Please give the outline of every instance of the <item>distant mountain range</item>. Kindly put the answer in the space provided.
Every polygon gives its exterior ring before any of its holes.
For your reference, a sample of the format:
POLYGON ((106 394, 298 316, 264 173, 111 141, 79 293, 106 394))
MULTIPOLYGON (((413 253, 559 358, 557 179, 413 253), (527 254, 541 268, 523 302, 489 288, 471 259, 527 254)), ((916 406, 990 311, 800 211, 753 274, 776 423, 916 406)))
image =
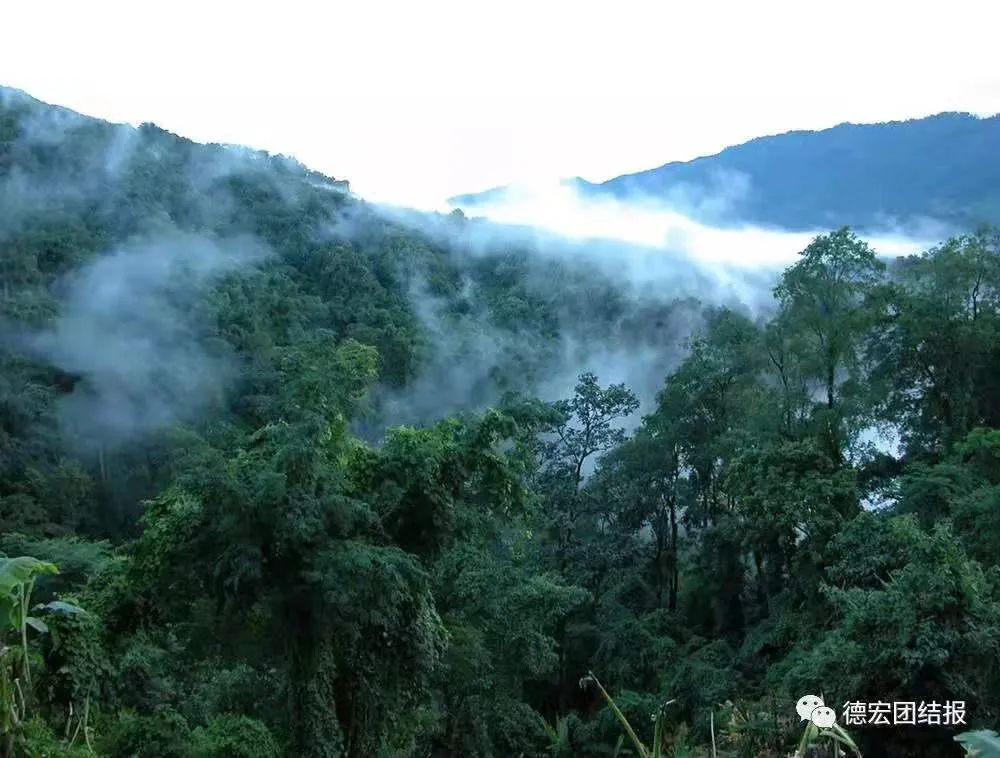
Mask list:
MULTIPOLYGON (((714 155, 621 176, 596 184, 578 178, 567 181, 588 196, 663 201, 706 222, 718 224, 750 223, 793 229, 813 229, 849 225, 861 228, 911 225, 930 219, 961 227, 1000 222, 1000 115, 984 118, 962 113, 944 113, 920 119, 874 124, 843 124, 820 131, 797 131, 757 138, 714 155)), ((460 195, 449 200, 455 205, 472 212, 499 198, 506 188, 496 188, 479 193, 460 195)))

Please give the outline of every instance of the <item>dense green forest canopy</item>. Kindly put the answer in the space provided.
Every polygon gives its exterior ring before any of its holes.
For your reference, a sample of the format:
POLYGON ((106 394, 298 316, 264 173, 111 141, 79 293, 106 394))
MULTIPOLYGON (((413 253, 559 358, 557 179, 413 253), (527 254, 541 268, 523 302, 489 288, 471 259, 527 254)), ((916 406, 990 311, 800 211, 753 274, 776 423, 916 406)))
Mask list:
MULTIPOLYGON (((662 713, 664 754, 751 756, 790 754, 802 733, 794 702, 816 692, 839 710, 844 701, 966 701, 970 728, 1000 720, 1000 236, 989 228, 957 236, 921 254, 887 263, 846 227, 817 237, 785 271, 735 281, 686 262, 599 242, 572 243, 468 220, 377 209, 291 160, 231 147, 195 144, 149 125, 137 129, 91 120, 0 89, 0 552, 25 559, 0 565, 0 755, 219 756, 603 756, 615 754, 620 725, 585 677, 593 670, 648 744, 650 714, 662 713)), ((954 756, 958 726, 852 728, 865 755, 954 756)))
MULTIPOLYGON (((796 131, 754 139, 712 155, 666 165, 592 184, 579 178, 572 183, 584 197, 657 201, 713 224, 750 223, 792 229, 813 230, 848 225, 862 229, 919 228, 935 222, 967 231, 982 223, 1000 223, 1000 156, 995 146, 1000 142, 1000 115, 984 118, 962 113, 944 113, 920 119, 878 124, 844 124, 818 131, 796 131)), ((472 208, 500 197, 499 189, 452 198, 459 207, 472 208)))

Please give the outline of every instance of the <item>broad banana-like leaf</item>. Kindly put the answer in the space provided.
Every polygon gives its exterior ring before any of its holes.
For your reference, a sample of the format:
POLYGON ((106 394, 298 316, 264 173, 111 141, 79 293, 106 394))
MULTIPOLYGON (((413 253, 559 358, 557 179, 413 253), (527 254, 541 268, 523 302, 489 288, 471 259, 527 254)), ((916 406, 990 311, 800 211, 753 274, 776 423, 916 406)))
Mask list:
POLYGON ((49 627, 41 620, 35 617, 27 616, 24 620, 26 624, 40 633, 45 634, 49 633, 49 627))
POLYGON ((58 567, 53 563, 41 561, 28 555, 0 561, 0 593, 7 594, 19 585, 26 583, 38 575, 58 573, 58 567))
POLYGON ((965 732, 955 736, 954 739, 962 745, 968 755, 978 758, 1000 758, 1000 736, 994 730, 980 730, 976 731, 965 732))
POLYGON ((70 603, 63 601, 57 600, 42 604, 36 605, 33 610, 38 611, 45 611, 55 613, 62 615, 75 615, 85 613, 84 609, 70 603))

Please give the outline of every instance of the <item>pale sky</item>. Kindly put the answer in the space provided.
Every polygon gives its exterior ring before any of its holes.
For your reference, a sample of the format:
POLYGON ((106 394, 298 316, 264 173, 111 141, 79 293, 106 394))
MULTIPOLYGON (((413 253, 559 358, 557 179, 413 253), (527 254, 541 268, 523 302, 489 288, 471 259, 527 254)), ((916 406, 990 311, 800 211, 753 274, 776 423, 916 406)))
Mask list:
POLYGON ((197 141, 232 142, 288 154, 325 173, 350 180, 355 191, 372 199, 424 207, 437 207, 445 196, 505 184, 532 184, 576 174, 594 181, 712 152, 756 136, 801 128, 821 128, 845 121, 882 121, 957 109, 988 115, 1000 111, 1000 66, 996 61, 996 30, 1000 24, 1000 4, 988 0, 788 2, 592 2, 549 0, 491 2, 389 1, 239 3, 179 0, 171 3, 23 2, 4 4, 0 48, 0 82, 90 115, 137 124, 147 120, 197 141))

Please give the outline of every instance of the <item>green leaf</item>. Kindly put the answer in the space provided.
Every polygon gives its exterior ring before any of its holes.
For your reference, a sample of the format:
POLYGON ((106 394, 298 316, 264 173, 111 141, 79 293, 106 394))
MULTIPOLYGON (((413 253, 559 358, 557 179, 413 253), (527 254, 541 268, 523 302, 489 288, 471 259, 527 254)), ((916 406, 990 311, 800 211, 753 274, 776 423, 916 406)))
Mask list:
POLYGON ((42 610, 63 615, 75 615, 85 613, 84 609, 70 603, 63 601, 56 600, 48 603, 36 605, 33 610, 37 611, 42 610))
POLYGON ((40 633, 45 634, 49 632, 49 627, 41 620, 35 617, 27 616, 24 620, 26 624, 40 633))
POLYGON ((795 758, 804 758, 807 754, 808 749, 812 745, 819 733, 819 729, 810 720, 806 726, 795 754, 795 758))
POLYGON ((650 752, 640 740, 629 722, 616 703, 600 682, 592 672, 588 672, 588 676, 581 680, 581 685, 585 687, 585 683, 590 682, 594 683, 607 704, 623 728, 625 732, 635 747, 638 755, 642 758, 649 758, 650 752))
POLYGON ((839 725, 835 724, 831 730, 823 730, 821 734, 827 736, 844 745, 860 758, 861 754, 859 749, 850 736, 839 726, 839 725))
POLYGON ((965 732, 955 736, 954 739, 962 745, 968 754, 977 758, 1000 758, 1000 736, 994 730, 980 730, 976 731, 965 732))
POLYGON ((23 556, 0 561, 0 593, 8 593, 19 585, 26 583, 38 575, 58 573, 58 568, 54 563, 45 562, 29 556, 23 556))

